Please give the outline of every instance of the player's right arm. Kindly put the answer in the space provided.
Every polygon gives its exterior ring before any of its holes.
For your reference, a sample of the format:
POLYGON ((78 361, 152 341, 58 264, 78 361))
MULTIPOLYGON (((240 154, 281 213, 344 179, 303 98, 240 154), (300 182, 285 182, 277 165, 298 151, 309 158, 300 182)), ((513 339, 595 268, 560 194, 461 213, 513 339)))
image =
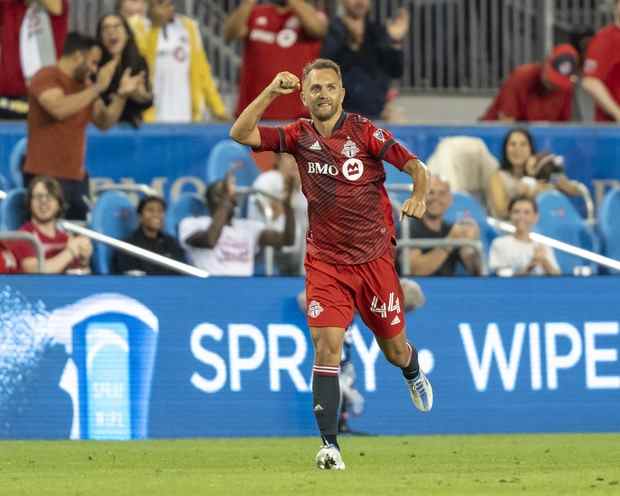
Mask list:
POLYGON ((256 148, 261 146, 261 137, 258 127, 258 123, 268 107, 275 99, 281 95, 286 95, 292 93, 300 89, 300 82, 298 77, 289 72, 282 72, 277 74, 271 83, 246 107, 233 124, 229 134, 232 139, 244 145, 248 145, 256 148))

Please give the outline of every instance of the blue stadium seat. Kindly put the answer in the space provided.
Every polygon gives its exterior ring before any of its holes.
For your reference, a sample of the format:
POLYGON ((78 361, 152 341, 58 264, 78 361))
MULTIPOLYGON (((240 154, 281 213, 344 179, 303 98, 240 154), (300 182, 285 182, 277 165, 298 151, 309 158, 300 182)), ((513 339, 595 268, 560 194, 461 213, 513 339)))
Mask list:
POLYGON ((410 175, 401 171, 391 164, 384 161, 383 163, 386 177, 385 178, 385 184, 390 198, 402 203, 411 196, 411 193, 406 191, 389 191, 389 185, 412 185, 412 179, 410 175))
POLYGON ((25 188, 16 188, 7 192, 7 196, 0 204, 0 230, 16 230, 28 220, 29 215, 26 203, 26 198, 27 194, 25 188))
MULTIPOLYGON (((130 201, 126 194, 116 191, 106 191, 98 199, 92 211, 91 228, 96 231, 115 238, 122 240, 128 237, 138 227, 138 220, 136 210, 134 206, 130 201)), ((102 243, 95 242, 92 263, 94 272, 100 274, 109 274, 112 255, 114 249, 102 243)))
POLYGON ((487 213, 477 200, 472 196, 463 192, 452 192, 453 200, 452 204, 443 217, 447 222, 452 224, 464 218, 470 217, 474 219, 478 224, 480 228, 480 236, 487 253, 492 240, 497 236, 497 232, 487 221, 487 213))
POLYGON ((9 163, 10 180, 12 188, 19 188, 23 187, 23 179, 21 167, 21 163, 26 154, 27 144, 27 138, 24 137, 15 144, 10 154, 9 163))
POLYGON ((228 139, 219 142, 214 146, 207 160, 206 169, 206 178, 208 184, 223 179, 228 171, 234 166, 237 167, 235 175, 238 186, 250 187, 260 172, 255 163, 248 148, 228 139))
POLYGON ((182 219, 186 217, 194 217, 208 215, 208 209, 201 195, 194 193, 183 193, 167 208, 165 219, 165 230, 171 235, 178 238, 178 226, 182 219))
MULTIPOLYGON (((536 232, 587 250, 598 251, 598 241, 593 231, 587 223, 579 214, 569 198, 556 190, 550 190, 538 195, 537 200, 539 212, 539 221, 536 228, 536 232)), ((587 265, 591 267, 594 274, 598 266, 578 257, 555 249, 555 254, 563 274, 573 274, 574 267, 587 265)))
POLYGON ((10 188, 10 186, 8 181, 6 177, 2 174, 0 174, 0 191, 4 191, 5 192, 9 190, 10 188))
MULTIPOLYGON (((603 237, 604 247, 604 254, 609 257, 620 261, 620 188, 616 188, 611 190, 606 194, 599 210, 599 229, 603 237)), ((615 274, 619 271, 613 271, 615 274)))

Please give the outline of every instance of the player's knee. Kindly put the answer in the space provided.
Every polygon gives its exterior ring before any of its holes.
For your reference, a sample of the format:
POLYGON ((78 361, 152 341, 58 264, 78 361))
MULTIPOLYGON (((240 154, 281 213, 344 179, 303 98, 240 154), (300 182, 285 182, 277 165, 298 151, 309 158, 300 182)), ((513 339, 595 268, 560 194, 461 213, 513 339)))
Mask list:
POLYGON ((392 347, 388 349, 384 350, 384 354, 387 360, 392 364, 400 368, 408 366, 409 356, 410 353, 408 347, 404 347, 392 347))
POLYGON ((340 363, 341 355, 341 346, 337 343, 330 342, 326 340, 319 340, 316 347, 316 351, 317 359, 318 363, 325 365, 337 365, 340 363))

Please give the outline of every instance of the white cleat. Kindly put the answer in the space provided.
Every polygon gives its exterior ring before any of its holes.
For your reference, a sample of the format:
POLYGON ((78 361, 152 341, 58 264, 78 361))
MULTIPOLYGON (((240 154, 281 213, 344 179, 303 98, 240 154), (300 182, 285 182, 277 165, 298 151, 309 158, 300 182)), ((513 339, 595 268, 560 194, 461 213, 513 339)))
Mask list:
POLYGON ((433 405, 433 390, 431 385, 424 373, 420 369, 418 376, 414 379, 405 379, 410 395, 412 401, 418 410, 423 412, 427 412, 431 410, 433 405))
POLYGON ((322 446, 315 458, 317 467, 322 470, 345 470, 345 466, 340 451, 333 444, 322 446))

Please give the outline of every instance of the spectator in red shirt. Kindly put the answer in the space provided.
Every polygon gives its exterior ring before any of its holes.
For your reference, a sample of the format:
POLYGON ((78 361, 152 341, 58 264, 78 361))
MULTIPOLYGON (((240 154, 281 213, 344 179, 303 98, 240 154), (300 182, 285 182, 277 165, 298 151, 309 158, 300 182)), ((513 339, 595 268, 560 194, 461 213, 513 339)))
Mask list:
MULTIPOLYGON (((239 97, 235 115, 238 116, 261 92, 270 83, 277 73, 287 71, 301 77, 304 66, 320 56, 321 40, 327 32, 327 17, 304 0, 285 0, 266 2, 256 6, 256 0, 242 0, 241 5, 229 15, 224 26, 224 36, 227 42, 237 39, 244 39, 242 68, 240 74, 239 97)), ((309 115, 297 93, 281 97, 272 103, 261 118, 268 120, 287 120, 309 115)))
MULTIPOLYGON (((44 176, 38 176, 31 181, 27 193, 27 203, 31 216, 31 220, 20 227, 21 231, 30 232, 39 240, 43 247, 45 260, 43 269, 43 273, 56 274, 79 270, 88 271, 89 263, 92 252, 92 246, 88 238, 81 236, 70 237, 63 231, 59 229, 57 223, 63 212, 64 201, 61 186, 55 179, 44 176)), ((38 273, 38 266, 35 248, 29 242, 19 242, 14 245, 13 251, 19 263, 21 271, 28 273, 38 273)))
POLYGON ((539 63, 525 64, 518 67, 512 72, 502 86, 498 94, 481 120, 488 121, 498 120, 507 122, 522 121, 541 121, 564 122, 571 120, 573 90, 573 86, 577 79, 578 59, 577 51, 570 44, 565 44, 556 46, 544 64, 539 63))
POLYGON ((15 273, 19 272, 19 267, 16 259, 11 247, 7 244, 1 241, 0 242, 0 273, 3 274, 15 273))
POLYGON ((0 97, 0 119, 24 119, 28 111, 26 83, 40 67, 54 64, 61 54, 68 27, 69 4, 67 0, 0 0, 0 68, 0 97))
POLYGON ((601 122, 615 122, 620 121, 620 0, 615 1, 615 18, 614 23, 600 30, 595 36, 589 45, 584 66, 584 73, 583 86, 596 102, 596 109, 595 120, 601 122))

